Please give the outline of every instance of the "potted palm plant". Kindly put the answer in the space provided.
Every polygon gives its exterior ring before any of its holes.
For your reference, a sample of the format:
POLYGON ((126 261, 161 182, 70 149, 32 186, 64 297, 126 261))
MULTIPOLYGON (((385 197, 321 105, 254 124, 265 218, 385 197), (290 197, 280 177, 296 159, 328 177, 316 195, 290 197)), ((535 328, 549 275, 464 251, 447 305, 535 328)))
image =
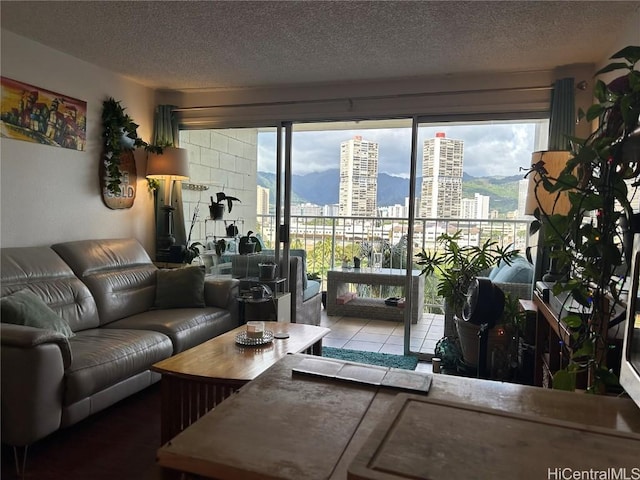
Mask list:
POLYGON ((472 280, 484 272, 490 269, 501 261, 509 262, 519 254, 519 250, 513 250, 511 245, 502 248, 496 241, 488 239, 481 245, 462 244, 462 231, 458 231, 453 234, 444 233, 436 240, 439 247, 431 252, 424 249, 415 256, 419 259, 416 264, 422 267, 421 275, 436 274, 439 278, 437 289, 438 295, 444 299, 448 310, 456 315, 461 316, 469 286, 472 280))
MULTIPOLYGON (((445 303, 445 336, 456 339, 462 330, 466 333, 468 329, 456 328, 456 322, 462 322, 462 314, 471 282, 483 272, 487 271, 502 261, 508 263, 519 254, 518 250, 512 250, 510 245, 502 248, 497 242, 489 239, 479 246, 462 243, 463 235, 460 230, 451 235, 446 233, 438 237, 437 242, 440 248, 430 251, 424 249, 416 255, 418 259, 417 264, 422 267, 421 275, 428 275, 435 274, 438 278, 437 291, 439 296, 443 298, 445 303)), ((467 362, 473 364, 472 358, 468 357, 467 362)), ((477 330, 471 334, 476 336, 477 343, 477 330)))

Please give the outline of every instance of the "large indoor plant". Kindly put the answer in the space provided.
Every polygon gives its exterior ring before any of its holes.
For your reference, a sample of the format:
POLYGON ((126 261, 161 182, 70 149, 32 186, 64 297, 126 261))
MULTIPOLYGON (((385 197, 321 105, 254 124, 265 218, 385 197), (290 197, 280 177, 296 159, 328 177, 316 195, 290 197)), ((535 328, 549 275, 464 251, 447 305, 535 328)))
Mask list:
POLYGON ((462 243, 462 232, 458 231, 451 235, 446 232, 437 238, 438 248, 428 252, 424 248, 416 255, 418 259, 417 264, 422 267, 422 275, 436 274, 438 279, 437 294, 445 300, 445 336, 455 336, 454 317, 461 318, 469 287, 473 279, 502 261, 509 263, 520 252, 512 249, 511 245, 504 247, 500 246, 497 242, 489 239, 479 246, 462 243))
POLYGON ((563 320, 572 330, 569 365, 555 373, 553 380, 554 388, 574 390, 579 373, 588 374, 586 385, 589 391, 603 391, 606 385, 615 382, 615 377, 606 364, 608 326, 615 308, 621 301, 621 279, 625 278, 623 250, 625 240, 621 234, 621 224, 631 224, 634 214, 629 198, 629 186, 637 188, 640 138, 640 73, 634 67, 640 59, 640 47, 626 47, 611 57, 614 61, 599 71, 595 75, 621 70, 623 74, 608 84, 598 79, 594 89, 594 95, 597 101, 586 113, 579 112, 579 116, 589 121, 598 121, 598 126, 587 139, 573 138, 571 156, 565 168, 556 178, 552 178, 546 170, 543 162, 533 165, 530 173, 535 171, 539 179, 536 188, 541 188, 553 194, 563 194, 569 196, 570 208, 566 215, 538 210, 531 230, 535 233, 543 223, 543 244, 549 248, 558 268, 565 275, 553 287, 554 294, 567 293, 573 308, 563 320))

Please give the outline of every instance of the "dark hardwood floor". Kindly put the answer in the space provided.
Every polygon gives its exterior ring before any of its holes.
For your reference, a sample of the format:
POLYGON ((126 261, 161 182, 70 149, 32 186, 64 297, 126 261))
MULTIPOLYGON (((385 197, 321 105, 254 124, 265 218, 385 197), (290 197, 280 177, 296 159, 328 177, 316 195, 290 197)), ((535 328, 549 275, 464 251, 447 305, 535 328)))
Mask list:
MULTIPOLYGON (((25 474, 23 478, 37 480, 160 480, 162 471, 155 464, 156 452, 160 443, 160 385, 156 384, 75 425, 52 434, 29 447, 25 474)), ((2 444, 2 460, 1 475, 3 480, 21 479, 16 473, 12 448, 2 444)))

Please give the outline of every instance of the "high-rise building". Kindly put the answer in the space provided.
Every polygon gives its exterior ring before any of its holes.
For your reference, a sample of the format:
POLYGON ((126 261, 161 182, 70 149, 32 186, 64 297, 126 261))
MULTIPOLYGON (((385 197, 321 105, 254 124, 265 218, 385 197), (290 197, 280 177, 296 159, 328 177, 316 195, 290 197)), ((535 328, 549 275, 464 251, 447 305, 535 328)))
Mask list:
POLYGON ((352 139, 341 143, 340 166, 339 216, 377 216, 377 187, 378 165, 378 143, 362 139, 362 136, 356 136, 352 139))
POLYGON ((257 208, 256 213, 259 215, 269 215, 269 202, 270 190, 267 188, 261 186, 257 186, 257 208))
POLYGON ((460 218, 465 219, 476 219, 476 213, 477 207, 475 199, 467 198, 463 198, 461 201, 461 209, 460 218))
POLYGON ((529 179, 521 179, 518 184, 518 214, 519 218, 525 218, 525 208, 527 199, 528 191, 528 187, 529 179))
POLYGON ((423 146, 423 159, 420 216, 424 218, 454 218, 459 217, 461 212, 462 190, 463 146, 463 140, 447 139, 444 132, 437 132, 435 138, 425 140, 423 146))
POLYGON ((475 193, 473 198, 465 198, 461 199, 461 208, 460 217, 464 219, 489 219, 489 207, 490 197, 475 193))
POLYGON ((476 203, 476 219, 485 219, 489 218, 489 213, 490 197, 488 196, 482 195, 478 193, 474 193, 474 199, 476 203))

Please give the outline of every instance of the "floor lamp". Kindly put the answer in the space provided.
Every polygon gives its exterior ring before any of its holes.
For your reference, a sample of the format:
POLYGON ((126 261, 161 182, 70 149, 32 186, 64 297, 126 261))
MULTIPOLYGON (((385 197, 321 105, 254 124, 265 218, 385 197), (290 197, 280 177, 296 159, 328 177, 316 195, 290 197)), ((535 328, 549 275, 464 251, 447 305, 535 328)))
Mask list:
POLYGON ((189 166, 187 150, 174 147, 164 147, 162 153, 150 153, 147 160, 147 178, 161 180, 165 180, 163 203, 162 209, 164 216, 164 224, 162 229, 156 229, 156 259, 159 261, 171 261, 170 251, 175 242, 175 238, 173 235, 173 212, 175 209, 171 204, 173 184, 175 180, 189 180, 189 166))
MULTIPOLYGON (((536 209, 540 208, 541 229, 539 235, 539 243, 538 255, 543 254, 544 245, 542 245, 545 228, 549 228, 545 217, 554 214, 566 215, 569 211, 571 206, 567 191, 556 193, 550 193, 542 185, 542 179, 537 170, 543 167, 550 179, 557 179, 571 157, 571 153, 567 151, 537 151, 532 154, 532 166, 536 167, 529 176, 528 189, 525 210, 525 215, 533 215, 536 209)), ((549 270, 541 277, 544 282, 555 282, 562 278, 562 273, 557 271, 556 260, 549 254, 549 270)))

